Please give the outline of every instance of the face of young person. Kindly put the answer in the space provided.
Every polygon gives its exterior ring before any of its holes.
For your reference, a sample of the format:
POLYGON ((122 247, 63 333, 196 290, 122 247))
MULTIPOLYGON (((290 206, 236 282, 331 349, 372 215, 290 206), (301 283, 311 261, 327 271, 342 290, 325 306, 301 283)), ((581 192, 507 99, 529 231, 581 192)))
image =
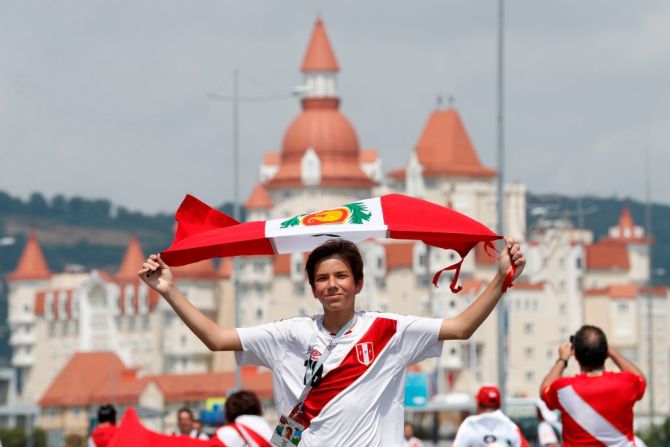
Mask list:
POLYGON ((316 267, 313 292, 315 297, 319 300, 323 307, 325 312, 353 311, 355 303, 355 296, 361 291, 363 280, 356 284, 353 274, 347 263, 337 258, 327 258, 319 263, 316 267))

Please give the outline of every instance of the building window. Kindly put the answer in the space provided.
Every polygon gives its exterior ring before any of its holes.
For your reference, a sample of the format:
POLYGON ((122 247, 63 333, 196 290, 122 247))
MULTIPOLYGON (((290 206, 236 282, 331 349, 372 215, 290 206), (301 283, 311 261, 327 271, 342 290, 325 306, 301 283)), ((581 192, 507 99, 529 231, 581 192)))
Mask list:
POLYGON ((534 323, 525 323, 523 327, 524 327, 524 333, 527 334, 532 334, 534 329, 533 324, 534 323))
POLYGON ((629 303, 627 302, 618 302, 617 305, 617 311, 620 313, 627 313, 629 310, 629 303))
POLYGON ((263 273, 265 269, 265 263, 261 261, 255 261, 253 264, 253 268, 254 272, 259 273, 263 273))
POLYGON ((187 338, 186 335, 181 335, 180 339, 180 343, 182 347, 185 347, 187 342, 187 338))
POLYGON ((148 330, 150 327, 150 319, 148 315, 144 315, 142 319, 143 324, 142 325, 142 326, 144 330, 148 330))
POLYGON ((125 314, 129 314, 133 313, 133 309, 134 293, 135 291, 133 286, 131 285, 127 285, 125 289, 125 308, 124 310, 125 314))
POLYGON ((534 371, 530 370, 529 370, 525 372, 525 378, 527 382, 533 382, 535 379, 535 375, 534 371))
POLYGON ((533 358, 534 354, 534 348, 530 346, 529 346, 524 349, 524 354, 526 358, 533 358))

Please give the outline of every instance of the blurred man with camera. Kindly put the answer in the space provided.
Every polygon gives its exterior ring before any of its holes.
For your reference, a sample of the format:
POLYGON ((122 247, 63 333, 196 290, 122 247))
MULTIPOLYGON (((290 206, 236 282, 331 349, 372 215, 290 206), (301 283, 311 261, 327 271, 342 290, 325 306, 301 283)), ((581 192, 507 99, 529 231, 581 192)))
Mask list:
POLYGON ((564 445, 597 446, 607 445, 634 446, 633 417, 633 405, 643 397, 646 385, 645 379, 639 368, 615 350, 609 347, 604 332, 596 326, 586 325, 581 327, 573 337, 558 348, 559 357, 541 384, 540 395, 550 409, 559 409, 562 415, 563 431, 564 445), (580 374, 570 377, 561 377, 573 354, 580 368, 580 374), (604 365, 608 356, 620 370, 620 372, 604 371, 604 365))

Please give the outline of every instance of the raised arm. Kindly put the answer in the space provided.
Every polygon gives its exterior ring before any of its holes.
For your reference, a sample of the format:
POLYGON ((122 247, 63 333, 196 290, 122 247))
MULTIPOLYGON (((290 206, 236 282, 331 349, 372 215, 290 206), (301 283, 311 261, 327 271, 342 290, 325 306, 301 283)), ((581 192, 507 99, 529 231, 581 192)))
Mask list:
POLYGON ((516 279, 521 273, 525 265, 525 259, 520 250, 519 244, 510 238, 505 238, 505 246, 500 257, 498 271, 486 288, 475 301, 456 317, 443 320, 439 335, 440 340, 458 339, 462 340, 470 338, 475 331, 489 315, 495 307, 502 295, 502 288, 503 280, 513 263, 516 269, 514 278, 516 279))
POLYGON ((165 299, 194 334, 212 351, 243 351, 237 331, 233 328, 222 328, 205 315, 201 311, 188 301, 176 285, 170 267, 160 259, 160 255, 151 255, 145 262, 137 275, 150 287, 155 290, 165 299))
POLYGON ((644 374, 642 372, 633 362, 629 360, 613 348, 609 347, 608 351, 608 355, 621 371, 628 371, 633 373, 643 378, 644 378, 644 374))
POLYGON ((573 347, 571 341, 566 341, 560 345, 558 349, 558 353, 559 357, 540 385, 540 396, 543 396, 543 391, 557 379, 562 376, 563 372, 567 368, 568 362, 573 354, 573 347))

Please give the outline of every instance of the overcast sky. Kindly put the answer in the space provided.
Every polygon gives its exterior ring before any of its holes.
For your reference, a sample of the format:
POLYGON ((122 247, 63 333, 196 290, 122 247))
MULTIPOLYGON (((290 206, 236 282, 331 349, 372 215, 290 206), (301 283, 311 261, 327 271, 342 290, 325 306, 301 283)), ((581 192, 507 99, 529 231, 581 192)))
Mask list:
MULTIPOLYGON (((178 1, 152 0, 4 1, 0 22, 0 189, 25 198, 34 190, 51 197, 58 194, 109 198, 116 204, 147 212, 174 211, 186 192, 215 205, 232 198, 231 105, 206 98, 208 92, 230 94, 233 67, 240 67, 242 94, 251 96, 286 95, 282 100, 241 105, 241 192, 244 200, 255 182, 262 153, 279 150, 285 130, 300 110, 298 100, 287 95, 301 80, 299 69, 316 15, 322 15, 341 68, 339 84, 342 109, 356 127, 362 147, 379 149, 385 172, 404 166, 439 95, 452 95, 483 162, 495 169, 496 113, 496 37, 497 3, 491 0, 387 1, 178 1)), ((627 2, 563 0, 559 2, 508 1, 506 13, 506 117, 507 179, 526 182, 530 191, 645 198, 645 148, 651 148, 652 199, 670 204, 670 18, 670 1, 627 2)))

